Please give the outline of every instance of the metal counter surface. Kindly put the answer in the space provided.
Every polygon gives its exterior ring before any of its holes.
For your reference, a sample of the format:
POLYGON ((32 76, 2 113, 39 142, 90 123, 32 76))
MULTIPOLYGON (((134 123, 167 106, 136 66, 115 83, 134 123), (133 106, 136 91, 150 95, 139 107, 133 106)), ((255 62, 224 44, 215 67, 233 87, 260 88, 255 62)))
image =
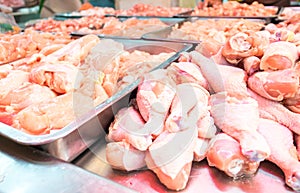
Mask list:
POLYGON ((86 171, 76 166, 56 159, 43 152, 31 147, 19 145, 0 136, 0 193, 57 193, 61 192, 66 193, 87 193, 99 192, 103 193, 107 192, 112 193, 121 193, 119 192, 131 193, 136 192, 109 180, 86 171))
MULTIPOLYGON (((187 187, 179 193, 182 193, 225 193, 290 193, 294 191, 285 185, 283 172, 275 165, 266 161, 262 162, 258 171, 252 178, 241 179, 239 180, 234 180, 222 172, 215 168, 208 166, 206 160, 199 162, 194 162, 187 187)), ((105 177, 122 185, 143 193, 158 193, 177 192, 168 190, 163 184, 161 184, 155 174, 149 170, 143 170, 132 172, 125 172, 112 169, 106 161, 105 158, 105 152, 106 142, 104 138, 95 144, 79 158, 74 161, 74 164, 94 173, 105 177)))

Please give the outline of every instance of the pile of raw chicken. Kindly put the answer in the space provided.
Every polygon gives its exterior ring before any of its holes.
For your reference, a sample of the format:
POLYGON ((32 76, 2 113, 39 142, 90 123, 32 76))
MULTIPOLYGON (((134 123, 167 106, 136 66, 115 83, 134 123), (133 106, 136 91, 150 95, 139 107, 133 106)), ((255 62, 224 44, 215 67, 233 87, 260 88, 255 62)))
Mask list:
POLYGON ((137 4, 136 4, 131 8, 127 10, 117 10, 115 11, 115 15, 122 16, 151 16, 168 17, 172 17, 185 12, 191 11, 191 9, 190 8, 178 7, 170 7, 156 6, 148 4, 139 3, 137 4))
POLYGON ((278 10, 278 8, 276 7, 267 7, 262 4, 255 1, 250 5, 249 5, 245 3, 240 3, 237 1, 230 1, 220 4, 215 3, 211 6, 205 6, 205 3, 201 2, 199 2, 198 6, 195 8, 191 14, 193 16, 218 16, 235 17, 239 17, 244 16, 249 17, 253 17, 257 16, 262 17, 267 17, 274 16, 278 10))
POLYGON ((34 30, 46 32, 51 32, 68 34, 72 33, 77 34, 97 34, 102 35, 126 37, 135 38, 140 38, 143 34, 164 28, 168 26, 167 24, 156 18, 151 18, 146 20, 142 20, 135 18, 130 18, 122 22, 121 20, 115 17, 106 17, 92 16, 88 16, 77 19, 68 19, 63 21, 59 20, 56 20, 52 18, 41 20, 33 25, 32 27, 28 27, 34 30))
POLYGON ((71 16, 102 16, 106 15, 123 16, 149 16, 168 17, 172 17, 182 13, 185 13, 192 10, 191 8, 177 7, 168 7, 158 6, 147 4, 141 3, 137 3, 130 8, 128 9, 115 9, 107 7, 93 7, 92 5, 88 5, 88 8, 82 7, 82 9, 71 13, 71 16))
POLYGON ((216 44, 224 44, 228 38, 235 34, 239 32, 246 32, 250 30, 253 31, 260 31, 264 26, 265 21, 255 21, 243 19, 209 19, 205 20, 197 19, 196 20, 186 21, 178 25, 178 24, 173 26, 171 31, 167 38, 171 39, 190 40, 195 40, 201 42, 208 38, 216 44))
POLYGON ((171 190, 183 190, 188 183, 193 161, 199 162, 205 158, 210 166, 215 167, 235 179, 254 176, 257 171, 261 162, 267 160, 277 165, 284 174, 286 184, 294 190, 300 191, 300 88, 299 84, 300 68, 300 13, 285 21, 278 24, 269 24, 265 26, 265 30, 239 32, 226 39, 224 44, 216 44, 208 38, 198 45, 194 51, 182 54, 178 62, 171 63, 168 68, 154 71, 145 75, 138 87, 136 97, 129 106, 120 110, 115 117, 114 122, 110 125, 107 137, 106 158, 109 164, 116 169, 130 171, 148 168, 156 174, 161 183, 171 190))
POLYGON ((63 38, 56 34, 41 33, 34 31, 25 31, 25 33, 13 35, 6 39, 2 39, 0 46, 4 48, 1 53, 0 80, 0 121, 17 129, 27 133, 36 135, 47 134, 55 130, 61 129, 75 120, 79 117, 85 115, 96 106, 104 101, 123 88, 137 79, 141 74, 149 71, 163 62, 175 54, 174 52, 155 54, 137 50, 131 52, 126 51, 123 44, 113 40, 107 39, 100 40, 96 35, 87 35, 75 40, 68 37, 63 38), (15 52, 17 55, 10 55, 15 52), (19 59, 22 55, 23 59, 19 59))

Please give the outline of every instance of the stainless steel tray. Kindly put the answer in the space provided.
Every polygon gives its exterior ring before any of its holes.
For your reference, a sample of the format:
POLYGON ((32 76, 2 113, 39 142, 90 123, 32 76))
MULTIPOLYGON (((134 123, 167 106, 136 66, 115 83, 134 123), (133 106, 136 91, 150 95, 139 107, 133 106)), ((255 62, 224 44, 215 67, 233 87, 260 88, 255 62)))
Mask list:
MULTIPOLYGON (((110 123, 114 114, 128 102, 128 98, 133 90, 137 87, 139 80, 137 80, 105 101, 83 116, 79 118, 65 127, 52 133, 43 135, 31 135, 13 128, 0 122, 0 135, 4 136, 20 144, 35 146, 47 152, 56 157, 66 161, 71 161, 97 140, 101 136, 105 135, 105 130, 110 123)), ((180 53, 184 51, 189 51, 192 47, 192 45, 167 42, 161 42, 142 40, 133 40, 115 39, 115 41, 121 42, 124 46, 125 50, 130 51, 136 50, 145 51, 153 54, 157 54, 163 52, 174 52, 177 53, 155 68, 164 68, 179 57, 180 53)))
MULTIPOLYGON (((185 18, 181 18, 163 17, 156 17, 164 23, 169 26, 172 26, 178 23, 180 23, 186 20, 185 18)), ((131 37, 121 36, 117 36, 102 34, 96 34, 101 38, 110 38, 127 39, 140 39, 143 37, 131 37)), ((76 31, 71 33, 72 36, 83 36, 88 34, 76 31)), ((117 18, 122 22, 133 17, 121 17, 121 16, 117 18)), ((142 20, 146 20, 150 18, 151 17, 136 17, 137 19, 142 20)))
MULTIPOLYGON (((198 40, 187 40, 183 39, 171 38, 169 36, 171 33, 173 29, 174 25, 178 25, 180 27, 184 22, 188 21, 193 22, 197 20, 201 20, 214 19, 218 20, 219 19, 232 19, 234 20, 239 18, 227 18, 215 17, 217 18, 206 17, 200 18, 202 17, 190 17, 186 19, 171 26, 169 26, 163 29, 152 32, 147 33, 142 36, 142 39, 149 40, 159 41, 163 41, 178 42, 183 43, 198 44, 202 42, 198 40)), ((266 22, 264 19, 260 19, 255 18, 251 19, 246 19, 248 20, 261 22, 266 24, 266 22)))
MULTIPOLYGON (((194 162, 188 183, 186 189, 178 192, 193 193, 197 192, 214 193, 241 193, 239 192, 248 193, 264 193, 268 192, 277 193, 291 193, 295 192, 285 185, 284 176, 281 170, 275 165, 266 161, 262 162, 258 171, 252 178, 247 178, 239 180, 234 180, 222 172, 212 167, 209 167, 206 160, 199 162, 194 162)), ((145 193, 151 193, 155 192, 164 193, 174 192, 169 190, 162 184, 159 181, 155 174, 149 170, 143 170, 131 172, 124 172, 112 169, 105 159, 105 152, 106 142, 104 138, 103 138, 98 141, 87 151, 80 157, 74 161, 74 164, 87 170, 128 187, 137 191, 145 193)))
POLYGON ((94 193, 102 192, 117 193, 121 192, 128 193, 134 193, 135 191, 103 177, 91 173, 73 165, 56 159, 43 152, 39 151, 32 147, 22 146, 0 136, 0 193, 11 193, 15 192, 22 193, 52 193, 56 192, 73 193, 85 192, 94 193))
POLYGON ((272 6, 264 6, 267 8, 277 8, 277 12, 273 15, 263 16, 211 16, 197 15, 193 15, 194 10, 193 10, 189 12, 179 14, 177 17, 183 17, 187 18, 191 17, 208 18, 217 18, 215 19, 222 18, 239 19, 239 18, 250 19, 260 19, 264 20, 268 23, 269 23, 277 19, 279 13, 283 11, 282 7, 272 6))

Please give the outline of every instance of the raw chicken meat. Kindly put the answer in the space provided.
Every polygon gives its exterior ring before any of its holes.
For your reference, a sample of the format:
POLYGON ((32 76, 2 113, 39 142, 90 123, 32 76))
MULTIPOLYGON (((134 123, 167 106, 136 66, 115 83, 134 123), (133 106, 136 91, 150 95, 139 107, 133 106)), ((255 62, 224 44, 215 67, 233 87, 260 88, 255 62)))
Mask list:
POLYGON ((99 42, 96 46, 91 49, 90 53, 85 60, 85 63, 92 67, 98 71, 101 71, 104 75, 103 83, 102 85, 108 95, 108 96, 112 96, 117 89, 117 82, 119 78, 119 64, 120 64, 117 60, 118 57, 124 52, 124 48, 123 44, 120 43, 110 39, 104 39, 99 42))
POLYGON ((221 49, 223 45, 223 44, 218 41, 217 42, 214 38, 208 37, 209 38, 205 39, 200 43, 196 46, 195 50, 197 51, 206 57, 211 57, 217 54, 221 49))
POLYGON ((141 38, 144 34, 155 31, 163 29, 169 26, 161 20, 157 18, 149 18, 144 20, 136 18, 132 17, 134 18, 129 18, 126 20, 122 22, 122 26, 121 29, 113 29, 112 27, 112 31, 108 33, 104 30, 108 27, 107 26, 106 24, 103 29, 101 34, 108 34, 113 36, 117 36, 135 38, 141 38))
POLYGON ((94 66, 95 69, 99 71, 104 71, 107 66, 111 64, 114 59, 124 52, 124 48, 123 44, 120 43, 110 39, 104 39, 100 41, 90 50, 90 52, 88 55, 85 60, 85 63, 89 64, 90 66, 94 66))
POLYGON ((260 61, 261 60, 257 57, 255 56, 249 56, 251 57, 247 57, 242 60, 244 70, 246 71, 249 76, 250 76, 254 73, 258 71, 259 71, 260 61))
POLYGON ((9 64, 4 64, 6 65, 0 65, 0 80, 6 77, 7 77, 7 76, 12 69, 13 71, 13 66, 9 64))
POLYGON ((211 114, 214 119, 216 126, 220 128, 223 132, 229 135, 240 142, 242 154, 251 161, 256 162, 262 161, 270 155, 270 149, 264 138, 257 132, 259 117, 258 103, 250 97, 242 99, 236 99, 235 97, 231 97, 226 94, 226 92, 220 92, 211 96, 211 114))
POLYGON ((218 133, 215 137, 210 140, 206 156, 209 166, 213 166, 224 172, 229 176, 235 179, 242 177, 251 177, 257 170, 259 166, 259 162, 252 162, 249 160, 242 154, 241 149, 239 142, 230 136, 224 133, 218 133))
MULTIPOLYGON (((69 34, 80 31, 83 32, 91 32, 93 28, 95 32, 96 31, 103 29, 107 23, 112 23, 116 25, 114 26, 118 26, 122 24, 122 23, 118 18, 114 17, 107 17, 99 16, 101 17, 90 15, 92 16, 84 16, 80 18, 74 19, 74 18, 62 20, 57 20, 51 17, 47 19, 40 20, 30 27, 28 28, 30 29, 38 31, 55 33, 56 34, 69 34)), ((119 28, 115 27, 114 30, 118 29, 119 28)), ((92 33, 87 33, 90 34, 92 33)))
POLYGON ((13 123, 13 119, 15 114, 14 113, 9 111, 9 113, 6 106, 0 106, 0 122, 5 124, 8 125, 12 125, 13 123))
POLYGON ((243 155, 252 161, 262 161, 269 155, 270 151, 268 146, 260 134, 256 132, 259 117, 258 106, 257 102, 248 96, 246 82, 246 74, 244 70, 228 66, 216 65, 210 60, 206 58, 197 52, 191 52, 192 61, 199 65, 204 76, 208 81, 213 90, 217 93, 211 96, 211 114, 217 126, 226 133, 233 137, 240 142, 243 155))
POLYGON ((128 143, 124 141, 120 141, 122 142, 112 142, 107 144, 106 147, 106 159, 111 166, 113 168, 121 170, 130 171, 141 169, 145 167, 146 166, 145 157, 145 151, 140 151, 134 148, 128 143))
POLYGON ((198 137, 196 140, 196 144, 194 150, 194 156, 193 161, 199 162, 205 159, 206 158, 209 145, 209 143, 210 139, 206 139, 198 137))
POLYGON ((270 44, 265 51, 263 57, 261 58, 260 69, 265 70, 280 70, 284 69, 291 68, 294 66, 295 62, 298 58, 298 56, 297 47, 292 43, 284 41, 278 41, 280 42, 275 42, 270 44))
POLYGON ((164 123, 172 103, 174 97, 176 92, 176 84, 172 79, 167 76, 167 70, 162 69, 158 69, 149 73, 145 75, 143 81, 139 84, 137 93, 136 98, 138 108, 143 118, 146 122, 143 129, 148 131, 148 133, 152 134, 154 137, 158 135, 162 132, 164 127, 164 123))
POLYGON ((125 10, 119 9, 121 10, 116 10, 115 14, 117 15, 126 16, 153 16, 168 17, 172 17, 177 14, 185 12, 190 11, 190 8, 180 7, 167 7, 158 5, 154 5, 140 2, 134 5, 129 9, 125 10))
POLYGON ((235 67, 229 66, 217 65, 211 60, 205 57, 199 53, 194 51, 193 50, 190 54, 192 61, 193 62, 199 66, 203 75, 206 79, 208 82, 211 89, 211 93, 218 92, 226 91, 227 92, 229 96, 233 96, 237 98, 239 98, 248 97, 246 81, 247 79, 247 75, 245 71, 241 69, 235 67))
POLYGON ((146 153, 146 161, 147 167, 155 173, 161 182, 169 189, 178 191, 183 189, 186 187, 189 177, 192 165, 193 158, 196 140, 197 138, 197 129, 194 127, 186 130, 174 133, 169 133, 167 130, 160 134, 149 148, 149 149, 146 153))
POLYGON ((288 69, 273 71, 265 71, 257 72, 248 78, 248 87, 260 95, 268 99, 276 101, 281 101, 286 98, 294 97, 299 87, 299 73, 294 70, 295 69, 290 68, 288 69))
POLYGON ((69 35, 45 33, 41 33, 35 30, 25 29, 22 33, 10 34, 0 34, 0 64, 3 64, 15 61, 19 59, 26 58, 31 56, 37 53, 46 47, 53 44, 66 44, 70 42, 71 38, 69 35))
POLYGON ((50 45, 49 45, 43 48, 42 49, 42 50, 38 53, 43 55, 46 56, 52 54, 54 52, 58 51, 58 50, 63 48, 65 45, 66 44, 52 44, 50 45))
POLYGON ((98 37, 94 35, 88 35, 73 41, 60 49, 42 58, 40 65, 32 69, 31 72, 30 78, 32 82, 42 85, 45 85, 52 89, 56 92, 62 94, 73 91, 79 88, 83 78, 84 77, 82 73, 80 68, 78 68, 83 62, 93 47, 100 41, 98 37), (75 56, 74 53, 78 53, 75 56))
POLYGON ((214 136, 217 131, 212 118, 209 111, 210 107, 208 106, 208 102, 210 94, 202 87, 194 83, 185 83, 177 85, 176 94, 171 106, 170 113, 165 122, 165 129, 171 132, 176 132, 187 129, 191 127, 198 127, 198 136, 204 138, 210 138, 214 136), (185 93, 190 93, 188 95, 185 93))
POLYGON ((174 98, 172 104, 170 111, 170 115, 167 118, 165 124, 165 129, 171 132, 176 132, 187 129, 197 126, 197 122, 207 115, 210 116, 208 113, 209 107, 208 109, 209 92, 199 85, 194 83, 183 83, 176 86, 176 93, 174 98))
POLYGON ((300 135, 296 134, 294 134, 294 140, 296 147, 297 150, 298 160, 300 160, 300 135))
POLYGON ((249 32, 241 32, 231 36, 222 49, 222 54, 226 59, 229 63, 236 64, 237 64, 244 58, 252 56, 257 56, 259 57, 263 55, 265 48, 269 45, 269 41, 268 37, 252 31, 247 31, 249 32))
POLYGON ((293 133, 289 129, 282 125, 274 121, 265 119, 260 119, 258 130, 264 137, 268 143, 271 150, 271 154, 267 159, 275 164, 280 167, 283 172, 285 176, 285 180, 287 185, 291 187, 293 190, 298 191, 300 190, 300 163, 298 159, 297 154, 296 148, 293 143, 293 133))
POLYGON ((82 16, 93 16, 91 15, 101 17, 108 14, 110 15, 114 15, 116 10, 114 8, 110 7, 99 7, 95 6, 97 7, 90 7, 87 9, 80 9, 78 13, 78 11, 72 12, 72 14, 77 14, 78 16, 78 14, 82 16))
POLYGON ((251 90, 249 88, 248 92, 250 93, 251 97, 257 101, 259 110, 259 116, 262 118, 269 119, 277 122, 285 126, 295 133, 300 134, 300 114, 296 113, 293 112, 289 110, 284 106, 280 103, 273 101, 267 99, 257 94, 251 90))
POLYGON ((208 84, 206 80, 203 76, 201 71, 199 67, 193 63, 189 62, 174 62, 167 68, 168 74, 168 76, 172 78, 176 84, 187 83, 194 83, 198 84, 203 87, 203 88, 208 89, 208 84))
POLYGON ((22 110, 14 117, 13 124, 12 126, 16 128, 31 134, 38 135, 42 134, 46 134, 50 132, 50 130, 60 129, 64 127, 76 119, 94 108, 93 100, 87 96, 77 93, 69 92, 69 93, 55 97, 55 98, 37 104, 33 104, 22 110))
POLYGON ((31 105, 31 104, 35 104, 39 103, 43 101, 47 101, 56 97, 56 93, 53 92, 50 88, 36 84, 27 82, 18 88, 13 90, 9 93, 9 96, 7 96, 6 101, 10 101, 10 103, 5 105, 9 105, 11 109, 9 110, 13 110, 15 112, 17 112, 31 105))
MULTIPOLYGON (((219 130, 217 128, 214 123, 214 119, 211 117, 211 113, 208 111, 206 115, 202 118, 198 120, 197 124, 198 130, 198 137, 205 138, 205 139, 209 139, 215 136, 216 132, 217 134, 219 130)), ((209 108, 210 110, 210 105, 209 108)))
POLYGON ((232 66, 232 64, 230 64, 222 54, 222 49, 220 49, 216 54, 211 57, 211 58, 216 64, 221 65, 232 66))
POLYGON ((11 99, 10 92, 18 88, 24 84, 25 83, 29 82, 29 73, 27 72, 22 71, 18 70, 8 70, 10 71, 6 71, 3 75, 3 72, 1 76, 3 77, 0 80, 0 104, 3 105, 9 105, 11 101, 11 99))
POLYGON ((210 93, 220 92, 225 90, 225 87, 223 83, 223 80, 217 65, 213 62, 213 60, 207 58, 198 52, 194 51, 193 51, 189 53, 189 55, 191 62, 192 62, 199 66, 202 73, 204 77, 207 81, 209 84, 209 89, 210 93))
POLYGON ((185 40, 192 40, 192 42, 199 42, 205 40, 209 38, 213 39, 223 45, 227 40, 229 38, 240 32, 244 33, 248 33, 248 31, 260 31, 264 25, 262 22, 253 21, 242 19, 244 18, 238 19, 223 19, 200 19, 183 22, 181 25, 173 25, 172 30, 166 38, 185 40))
POLYGON ((263 6, 265 5, 256 1, 255 1, 251 4, 242 3, 235 1, 231 1, 220 3, 220 1, 216 2, 217 1, 213 1, 209 0, 211 1, 199 2, 197 6, 192 13, 192 16, 229 16, 233 17, 240 16, 252 17, 259 16, 259 17, 266 16, 275 15, 277 8, 278 7, 267 6, 263 6))
MULTIPOLYGON (((80 88, 76 88, 76 92, 80 92, 80 93, 85 95, 93 99, 95 103, 95 105, 97 105, 109 98, 109 97, 102 85, 103 83, 103 79, 104 75, 102 72, 94 70, 92 67, 90 67, 86 70, 84 70, 80 68, 80 72, 82 72, 83 76, 84 76, 82 80, 78 83, 79 87, 80 88)), ((85 65, 84 63, 83 67, 85 65)))
POLYGON ((80 87, 81 82, 84 77, 81 71, 75 66, 71 64, 64 62, 56 62, 56 64, 45 64, 40 66, 33 69, 32 70, 30 74, 30 80, 33 82, 38 84, 47 86, 51 89, 58 93, 63 94, 74 91, 75 90, 80 87))
POLYGON ((143 130, 145 122, 144 121, 138 111, 132 107, 127 107, 129 108, 124 108, 119 111, 115 117, 115 119, 109 128, 109 132, 107 136, 107 140, 111 142, 118 142, 125 141, 131 145, 135 148, 141 151, 144 151, 148 149, 148 148, 152 143, 152 139, 151 135, 148 130, 143 130))
POLYGON ((90 34, 91 35, 86 35, 82 37, 71 42, 62 48, 50 54, 43 58, 42 62, 50 62, 55 64, 56 62, 61 61, 69 62, 69 63, 74 65, 75 66, 79 66, 84 60, 86 58, 90 51, 100 40, 98 36, 90 34))
POLYGON ((288 98, 283 101, 283 103, 287 108, 293 112, 300 114, 300 89, 298 86, 298 89, 294 97, 288 98))
POLYGON ((174 52, 164 52, 157 54, 151 54, 147 52, 138 50, 135 50, 131 52, 127 51, 122 54, 119 58, 120 68, 119 77, 122 78, 126 76, 131 76, 136 78, 133 79, 136 79, 142 75, 149 72, 160 64, 167 60, 176 53, 174 52))

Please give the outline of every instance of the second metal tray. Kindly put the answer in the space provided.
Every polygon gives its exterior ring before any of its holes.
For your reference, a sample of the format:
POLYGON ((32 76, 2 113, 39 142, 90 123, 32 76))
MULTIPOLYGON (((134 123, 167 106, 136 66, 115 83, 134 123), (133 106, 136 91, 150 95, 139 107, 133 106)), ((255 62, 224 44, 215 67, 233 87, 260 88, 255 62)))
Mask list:
MULTIPOLYGON (((172 26, 178 23, 180 23, 186 20, 185 18, 174 18, 164 17, 160 17, 156 19, 158 19, 164 23, 169 26, 172 26)), ((101 38, 110 38, 127 39, 141 39, 143 35, 135 37, 122 36, 118 36, 106 34, 96 34, 101 38)), ((87 33, 77 32, 79 31, 75 31, 70 34, 73 36, 80 36, 87 35, 87 33)), ((117 18, 122 22, 123 22, 133 17, 123 17, 121 17, 121 16, 117 18)), ((147 20, 151 18, 147 17, 134 17, 135 18, 139 20, 147 20)))
MULTIPOLYGON (((185 43, 198 44, 202 42, 199 40, 189 40, 177 38, 170 38, 169 36, 173 30, 174 24, 173 26, 169 26, 163 29, 152 32, 147 33, 142 36, 142 39, 148 40, 161 41, 165 41, 176 42, 185 43)), ((225 18, 215 17, 217 18, 205 17, 202 18, 198 17, 191 17, 187 19, 180 22, 176 24, 179 28, 184 22, 190 21, 188 22, 194 22, 197 20, 205 20, 209 19, 224 20, 222 19, 235 20, 239 18, 225 18)), ((266 21, 267 20, 254 18, 255 19, 247 19, 247 20, 260 22, 264 24, 266 24, 266 21)))

